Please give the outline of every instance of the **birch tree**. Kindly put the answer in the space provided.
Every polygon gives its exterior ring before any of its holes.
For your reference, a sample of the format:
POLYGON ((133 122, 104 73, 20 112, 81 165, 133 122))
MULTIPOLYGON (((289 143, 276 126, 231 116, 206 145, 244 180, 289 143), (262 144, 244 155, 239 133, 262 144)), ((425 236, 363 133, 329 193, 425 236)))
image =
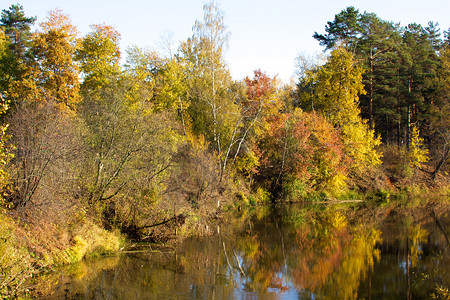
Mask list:
POLYGON ((223 13, 215 3, 211 2, 204 6, 204 16, 202 21, 196 21, 193 30, 193 36, 181 45, 182 56, 193 66, 190 80, 190 104, 188 112, 192 121, 192 130, 198 135, 204 135, 210 143, 218 158, 219 169, 222 170, 225 145, 229 143, 235 121, 239 116, 239 110, 232 97, 229 97, 228 90, 232 82, 224 60, 223 53, 226 47, 229 35, 223 20, 223 13))

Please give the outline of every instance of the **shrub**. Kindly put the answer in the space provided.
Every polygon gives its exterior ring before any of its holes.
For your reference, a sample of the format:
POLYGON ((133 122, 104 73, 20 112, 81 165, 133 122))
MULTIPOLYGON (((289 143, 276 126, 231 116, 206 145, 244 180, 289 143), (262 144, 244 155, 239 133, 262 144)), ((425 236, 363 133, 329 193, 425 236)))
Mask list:
POLYGON ((21 294, 26 290, 25 281, 36 273, 33 265, 35 261, 25 248, 22 247, 15 233, 15 228, 13 220, 1 213, 0 214, 0 293, 0 298, 14 298, 21 294))
POLYGON ((98 256, 111 254, 118 251, 122 243, 120 234, 117 232, 110 232, 102 228, 91 222, 87 222, 79 229, 78 229, 73 239, 72 246, 61 252, 58 256, 62 263, 70 263, 77 262, 85 258, 99 257, 98 256))

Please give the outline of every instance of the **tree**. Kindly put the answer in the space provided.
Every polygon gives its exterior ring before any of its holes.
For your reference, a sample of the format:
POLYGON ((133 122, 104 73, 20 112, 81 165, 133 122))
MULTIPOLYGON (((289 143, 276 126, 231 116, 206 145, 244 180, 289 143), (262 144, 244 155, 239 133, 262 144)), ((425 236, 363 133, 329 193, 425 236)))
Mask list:
MULTIPOLYGON (((0 190, 4 191, 5 187, 6 187, 10 180, 10 175, 7 169, 10 161, 13 157, 14 146, 8 144, 8 140, 10 139, 10 135, 7 134, 8 124, 2 124, 0 127, 0 190)), ((5 114, 8 109, 7 105, 1 102, 0 111, 0 115, 5 114)), ((3 196, 0 196, 0 202, 4 200, 5 193, 3 196)), ((0 52, 1 54, 1 49, 0 52)))
POLYGON ((0 91, 0 95, 1 105, 6 104, 6 95, 8 87, 8 72, 4 67, 5 63, 4 63, 6 59, 7 61, 8 52, 7 54, 8 48, 8 44, 4 32, 0 27, 0 79, 0 91))
POLYGON ((22 5, 12 5, 8 10, 2 10, 0 22, 0 26, 6 38, 3 43, 5 43, 3 55, 0 56, 0 87, 4 100, 11 100, 18 97, 21 92, 16 86, 29 75, 28 69, 26 64, 30 62, 29 49, 31 38, 31 34, 30 29, 36 20, 36 17, 26 17, 22 5))
POLYGON ((109 79, 107 84, 102 85, 98 90, 86 93, 80 105, 80 112, 87 127, 87 132, 85 136, 87 147, 87 156, 85 160, 83 183, 88 206, 101 215, 105 225, 111 226, 115 221, 136 223, 144 214, 149 214, 163 189, 162 180, 167 174, 171 166, 171 159, 177 149, 180 139, 172 120, 170 113, 153 113, 151 98, 151 92, 145 84, 145 79, 124 75, 118 78, 109 79))
MULTIPOLYGON (((430 151, 435 161, 435 167, 432 175, 435 179, 440 170, 444 167, 450 155, 450 121, 448 117, 450 110, 450 44, 448 41, 444 45, 439 54, 440 59, 442 63, 441 67, 438 71, 438 76, 440 88, 439 91, 439 98, 432 105, 430 111, 430 128, 431 133, 430 137, 431 141, 430 151)), ((448 32, 446 36, 448 37, 448 32)))
POLYGON ((402 65, 400 70, 402 77, 403 92, 400 97, 402 101, 404 114, 403 118, 405 126, 405 138, 407 147, 409 150, 411 139, 412 125, 418 121, 422 123, 429 119, 428 112, 437 88, 437 69, 439 64, 436 49, 437 40, 436 39, 436 25, 430 22, 429 27, 424 28, 420 25, 412 23, 408 25, 403 35, 403 48, 401 52, 402 65))
POLYGON ((12 135, 11 141, 16 147, 11 165, 11 171, 15 192, 12 196, 13 203, 18 207, 32 207, 52 203, 64 204, 63 198, 68 194, 63 195, 69 188, 73 182, 72 163, 77 155, 78 151, 74 150, 79 144, 76 138, 79 136, 77 118, 73 111, 79 99, 78 69, 73 60, 75 46, 76 30, 67 16, 58 10, 50 12, 46 20, 40 24, 42 31, 36 34, 33 38, 30 49, 33 59, 27 67, 28 75, 26 79, 19 81, 15 87, 17 92, 24 97, 21 102, 16 103, 7 120, 11 125, 8 132, 12 135), (53 200, 56 194, 60 201, 53 200))
POLYGON ((193 36, 181 45, 181 51, 185 60, 191 63, 192 69, 189 93, 190 97, 190 104, 188 111, 190 117, 192 121, 192 129, 198 135, 204 135, 211 144, 218 157, 219 170, 222 170, 222 164, 224 156, 224 145, 229 144, 230 137, 232 133, 232 125, 239 116, 239 112, 233 101, 235 101, 226 95, 231 83, 231 78, 225 64, 223 57, 223 52, 228 39, 228 35, 223 20, 223 14, 215 3, 212 2, 204 6, 204 13, 203 22, 196 20, 193 30, 193 36))
POLYGON ((49 13, 46 20, 40 24, 42 31, 36 35, 32 42, 32 52, 35 57, 35 61, 33 65, 33 78, 38 91, 30 97, 34 98, 38 95, 44 101, 47 99, 52 99, 73 109, 76 103, 80 100, 79 93, 79 76, 78 67, 74 60, 77 31, 68 16, 60 10, 49 11, 49 13))
POLYGON ((333 49, 337 46, 341 46, 345 47, 351 51, 354 51, 357 43, 360 37, 361 31, 361 21, 360 23, 361 16, 358 10, 351 6, 343 10, 338 14, 336 14, 333 22, 327 22, 327 25, 325 27, 326 35, 318 34, 316 31, 313 36, 315 39, 319 41, 320 45, 325 46, 327 50, 333 49))
POLYGON ((341 137, 330 122, 318 114, 304 112, 300 109, 296 109, 292 114, 280 114, 272 116, 269 120, 265 131, 257 142, 257 153, 260 163, 257 174, 257 179, 262 186, 267 186, 274 196, 283 193, 285 197, 298 197, 305 196, 308 191, 327 189, 336 193, 346 186, 347 167, 348 161, 344 152, 344 145, 341 137))
POLYGON ((91 25, 92 31, 85 36, 80 42, 80 46, 76 53, 76 56, 81 65, 81 70, 84 76, 82 87, 84 91, 89 90, 96 90, 101 88, 103 84, 108 84, 111 79, 120 74, 121 70, 119 65, 121 55, 119 43, 120 39, 120 34, 115 28, 109 25, 102 24, 98 25, 91 25))
POLYGON ((374 148, 381 143, 380 139, 374 136, 374 131, 369 129, 366 121, 361 118, 359 106, 359 94, 365 93, 362 82, 363 69, 355 64, 352 54, 343 48, 338 48, 333 50, 326 64, 322 66, 315 72, 310 72, 306 84, 312 81, 313 89, 313 96, 316 109, 322 113, 340 132, 345 146, 345 152, 352 158, 354 170, 360 168, 367 164, 371 164, 375 165, 380 163, 380 155, 374 148))
POLYGON ((67 195, 76 189, 69 191, 75 183, 76 177, 75 171, 80 162, 81 156, 80 125, 77 117, 71 111, 61 110, 60 104, 53 99, 48 99, 47 101, 23 102, 18 104, 15 110, 11 112, 7 120, 10 125, 7 132, 11 135, 10 143, 15 146, 14 157, 11 161, 9 168, 14 189, 11 199, 17 208, 32 208, 37 206, 49 213, 48 208, 56 204, 60 213, 64 211, 61 207, 68 203, 64 200, 72 201, 72 194, 69 198, 67 195))
POLYGON ((429 160, 428 155, 429 151, 423 147, 423 143, 424 139, 419 136, 419 131, 416 126, 413 126, 411 137, 410 150, 408 154, 409 161, 412 168, 420 168, 422 164, 423 163, 427 162, 429 160))
POLYGON ((265 119, 273 116, 274 114, 278 114, 281 109, 282 104, 278 98, 277 91, 277 82, 276 78, 271 78, 260 70, 255 70, 253 80, 248 77, 244 78, 245 87, 245 91, 239 91, 239 84, 234 85, 235 89, 235 102, 239 104, 240 108, 240 115, 234 126, 233 132, 224 157, 222 168, 224 173, 227 167, 228 159, 232 160, 229 167, 233 166, 238 159, 239 161, 239 169, 247 173, 258 164, 255 154, 253 151, 252 146, 265 129, 265 119))
POLYGON ((141 77, 146 81, 148 86, 152 88, 152 97, 153 109, 156 111, 172 111, 177 112, 179 118, 182 123, 184 135, 191 122, 186 112, 190 104, 188 95, 189 81, 189 63, 179 57, 169 57, 163 58, 158 53, 134 47, 127 50, 127 55, 126 69, 132 76, 141 77))
POLYGON ((2 26, 6 35, 8 36, 11 42, 10 48, 13 52, 14 56, 19 60, 23 60, 25 54, 27 50, 28 43, 31 35, 30 29, 36 20, 36 17, 26 17, 22 5, 17 4, 15 5, 11 5, 8 10, 2 10, 0 22, 0 26, 2 26))
POLYGON ((436 23, 429 22, 427 28, 417 24, 410 24, 403 28, 396 24, 382 20, 372 13, 365 12, 361 14, 351 6, 336 15, 333 22, 328 22, 325 28, 326 34, 322 35, 315 32, 314 37, 328 50, 332 49, 339 44, 354 54, 356 61, 360 62, 364 69, 363 82, 367 94, 361 96, 360 104, 363 118, 369 118, 369 127, 379 133, 386 142, 394 141, 399 145, 404 144, 409 147, 412 125, 416 123, 427 136, 428 121, 430 117, 430 104, 434 102, 439 94, 436 73, 439 63, 437 53, 441 46, 439 30, 436 23))
POLYGON ((390 22, 382 20, 372 13, 365 13, 360 17, 361 29, 361 37, 358 42, 357 57, 362 60, 362 64, 365 71, 365 75, 363 75, 363 82, 367 91, 366 95, 361 95, 361 104, 363 116, 368 116, 370 129, 381 128, 380 121, 375 126, 375 116, 379 117, 380 111, 387 106, 381 105, 385 99, 389 97, 389 92, 386 88, 392 78, 392 54, 398 49, 401 39, 398 28, 390 22))

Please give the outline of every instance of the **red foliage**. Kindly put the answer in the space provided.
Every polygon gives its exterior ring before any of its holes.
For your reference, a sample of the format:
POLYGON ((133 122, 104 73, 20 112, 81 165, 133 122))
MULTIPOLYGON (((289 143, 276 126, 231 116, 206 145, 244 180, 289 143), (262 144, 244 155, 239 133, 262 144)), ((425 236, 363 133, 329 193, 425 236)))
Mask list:
POLYGON ((259 181, 276 193, 281 189, 284 184, 289 184, 296 180, 306 182, 314 188, 323 188, 339 175, 345 175, 347 171, 342 142, 338 131, 324 118, 314 113, 306 113, 297 110, 294 114, 280 114, 267 118, 267 130, 259 140, 255 153, 258 157, 260 164, 258 176, 259 181))

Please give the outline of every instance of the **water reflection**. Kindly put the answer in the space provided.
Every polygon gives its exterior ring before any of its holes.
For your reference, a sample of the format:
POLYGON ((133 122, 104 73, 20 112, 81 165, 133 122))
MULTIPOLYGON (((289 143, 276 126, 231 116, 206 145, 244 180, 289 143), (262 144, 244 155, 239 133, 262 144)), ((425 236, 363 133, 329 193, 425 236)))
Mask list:
MULTIPOLYGON (((274 291, 281 295, 287 290, 296 289, 299 295, 307 298, 319 295, 326 299, 352 299, 356 297, 360 280, 365 278, 380 255, 379 250, 375 248, 376 244, 381 241, 381 232, 373 228, 367 228, 360 226, 351 227, 342 213, 338 211, 325 210, 310 215, 306 221, 300 223, 295 221, 281 222, 255 222, 253 232, 247 232, 235 243, 229 239, 230 248, 234 246, 242 263, 233 268, 241 270, 243 282, 246 289, 257 291, 274 291)), ((288 216, 292 217, 295 212, 288 212, 288 216)))
POLYGON ((428 298, 436 287, 436 283, 448 284, 449 275, 446 267, 450 262, 446 245, 435 241, 441 239, 439 234, 411 221, 379 225, 350 224, 342 211, 329 208, 312 211, 293 207, 279 209, 262 209, 253 215, 246 212, 228 218, 227 225, 218 226, 217 235, 203 239, 189 238, 175 250, 166 249, 159 252, 148 252, 125 254, 115 258, 97 260, 71 270, 63 269, 60 284, 49 299, 253 299, 336 299, 428 298))

